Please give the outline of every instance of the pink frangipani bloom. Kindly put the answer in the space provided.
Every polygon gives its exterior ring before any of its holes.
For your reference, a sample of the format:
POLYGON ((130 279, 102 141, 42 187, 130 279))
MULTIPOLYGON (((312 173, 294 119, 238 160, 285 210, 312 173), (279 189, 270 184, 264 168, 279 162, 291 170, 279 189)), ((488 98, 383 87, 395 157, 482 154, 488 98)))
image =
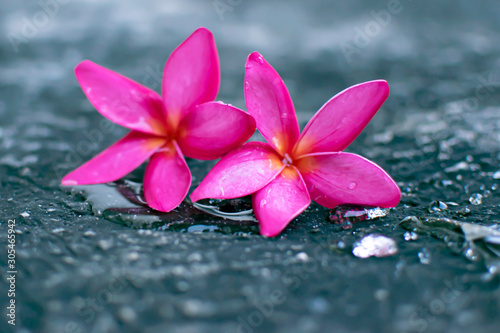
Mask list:
POLYGON ((247 113, 229 105, 214 101, 219 89, 220 77, 219 59, 215 43, 211 32, 204 28, 199 28, 179 46, 171 54, 164 68, 161 97, 155 92, 129 79, 89 61, 84 61, 76 67, 75 74, 85 94, 97 110, 108 119, 131 130, 126 136, 98 155, 63 178, 62 185, 81 185, 111 182, 123 177, 150 158, 145 173, 143 186, 145 198, 149 206, 157 210, 168 212, 175 208, 183 201, 190 187, 192 178, 184 156, 203 160, 216 159, 245 142, 255 132, 255 120, 247 113))
POLYGON ((399 188, 387 173, 377 165, 358 155, 342 152, 359 134, 372 118, 390 94, 387 82, 382 80, 371 81, 352 86, 333 97, 319 110, 300 133, 295 111, 288 91, 281 77, 264 59, 259 53, 255 52, 248 56, 245 79, 245 97, 248 112, 256 119, 257 127, 267 142, 250 142, 234 150, 220 160, 191 195, 193 202, 206 198, 229 199, 252 194, 253 208, 260 225, 261 234, 269 237, 277 235, 297 216, 310 205, 311 199, 328 208, 332 208, 340 204, 352 204, 368 206, 393 207, 398 204, 401 194, 399 188))

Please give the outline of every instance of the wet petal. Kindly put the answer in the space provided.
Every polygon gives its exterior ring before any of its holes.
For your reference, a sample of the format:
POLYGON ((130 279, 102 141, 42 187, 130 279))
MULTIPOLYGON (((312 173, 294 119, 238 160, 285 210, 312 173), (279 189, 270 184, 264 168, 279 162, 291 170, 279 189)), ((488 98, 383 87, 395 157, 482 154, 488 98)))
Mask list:
POLYGON ((240 197, 251 194, 262 188, 278 174, 283 167, 281 159, 276 153, 271 146, 265 143, 257 142, 250 142, 230 152, 217 163, 191 195, 192 201, 197 201, 205 198, 224 199, 228 199, 240 197))
POLYGON ((183 201, 187 194, 191 183, 191 174, 185 160, 175 142, 170 142, 162 147, 159 151, 152 156, 147 166, 144 178, 144 184, 143 184, 145 199, 150 207, 159 211, 168 212, 174 209, 183 201))
POLYGON ((256 216, 260 224, 260 231, 262 235, 270 237, 278 235, 289 223, 292 220, 306 209, 309 205, 311 201, 307 188, 299 173, 294 167, 287 167, 273 180, 263 188, 254 194, 253 199, 253 208, 256 216))
POLYGON ((245 99, 248 112, 255 118, 258 128, 261 133, 270 144, 282 154, 289 153, 294 146, 299 136, 299 128, 293 104, 288 91, 282 79, 272 66, 271 67, 259 53, 255 52, 249 55, 246 65, 245 84, 245 99))
POLYGON ((115 123, 127 128, 147 133, 162 135, 166 133, 163 111, 163 103, 161 97, 155 92, 117 73, 96 64, 86 59, 75 68, 75 75, 80 84, 82 89, 94 107, 104 116, 115 123))
POLYGON ((387 98, 389 94, 389 88, 387 82, 382 80, 377 80, 359 84, 346 89, 329 100, 313 117, 309 122, 305 128, 294 151, 294 155, 298 157, 302 155, 317 152, 336 152, 344 150, 359 134, 369 122, 387 98))
POLYGON ((162 138, 134 131, 132 131, 123 138, 86 163, 64 177, 62 181, 62 185, 81 185, 103 183, 114 181, 123 177, 139 166, 145 161, 160 147, 164 144, 166 140, 162 138))
POLYGON ((387 208, 396 206, 400 199, 401 193, 397 185, 385 171, 374 163, 358 155, 347 153, 319 153, 307 156, 297 161, 296 164, 302 175, 307 186, 312 200, 328 208, 332 208, 340 204, 351 204, 367 206, 375 206, 387 208))
POLYGON ((204 28, 199 28, 188 37, 182 44, 178 46, 170 56, 165 66, 163 76, 162 94, 168 118, 171 125, 175 128, 184 115, 191 110, 196 105, 214 100, 218 92, 220 79, 220 74, 218 54, 213 36, 211 32, 204 28))
POLYGON ((241 145, 249 139, 255 131, 255 120, 247 113, 234 107, 218 102, 210 102, 199 105, 182 119, 178 129, 177 141, 184 155, 193 158, 207 160, 220 158, 231 150, 241 145))

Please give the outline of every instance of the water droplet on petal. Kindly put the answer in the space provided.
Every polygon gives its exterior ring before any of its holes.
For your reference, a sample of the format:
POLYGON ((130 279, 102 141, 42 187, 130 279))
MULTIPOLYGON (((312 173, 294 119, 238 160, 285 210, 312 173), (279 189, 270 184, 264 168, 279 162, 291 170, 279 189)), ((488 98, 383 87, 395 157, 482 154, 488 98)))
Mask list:
POLYGON ((351 190, 352 190, 356 188, 357 186, 358 185, 354 182, 350 183, 348 187, 350 191, 351 190))

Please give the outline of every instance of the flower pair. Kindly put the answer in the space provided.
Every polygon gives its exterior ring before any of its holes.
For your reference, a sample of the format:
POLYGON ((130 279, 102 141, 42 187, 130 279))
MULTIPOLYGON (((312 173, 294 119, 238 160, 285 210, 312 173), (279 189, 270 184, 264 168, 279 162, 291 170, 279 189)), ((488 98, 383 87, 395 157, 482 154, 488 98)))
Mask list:
POLYGON ((177 207, 185 198, 191 185, 192 178, 184 156, 204 160, 217 159, 248 140, 255 131, 255 120, 247 113, 229 105, 214 101, 219 89, 220 79, 219 59, 214 39, 210 31, 201 27, 185 40, 170 56, 164 68, 161 97, 155 92, 129 79, 89 61, 84 61, 75 68, 76 77, 89 100, 100 113, 110 120, 131 130, 126 136, 88 162, 65 176, 62 181, 62 185, 81 185, 111 182, 123 177, 150 158, 145 172, 143 186, 145 198, 149 206, 157 210, 167 212, 177 207))
POLYGON ((182 202, 191 184, 191 175, 182 155, 199 159, 221 159, 190 196, 194 202, 204 198, 229 199, 253 194, 253 208, 264 236, 274 236, 280 233, 290 221, 307 208, 312 200, 326 207, 332 208, 340 204, 354 204, 370 206, 393 207, 400 201, 400 190, 391 178, 377 165, 357 155, 342 152, 360 133, 387 98, 389 91, 387 82, 380 80, 363 83, 347 89, 330 99, 309 122, 301 135, 292 101, 281 77, 258 53, 252 53, 247 60, 245 79, 245 97, 248 113, 228 105, 214 102, 219 86, 219 67, 217 53, 211 32, 201 27, 175 50, 166 63, 163 79, 162 99, 154 92, 113 72, 86 61, 76 68, 77 78, 92 104, 107 118, 132 130, 128 135, 84 165, 64 177, 63 184, 67 185, 99 183, 113 181, 122 177, 150 158, 144 178, 144 194, 149 206, 162 211, 170 211, 182 202), (268 142, 251 142, 241 145, 255 132, 255 125, 268 142))

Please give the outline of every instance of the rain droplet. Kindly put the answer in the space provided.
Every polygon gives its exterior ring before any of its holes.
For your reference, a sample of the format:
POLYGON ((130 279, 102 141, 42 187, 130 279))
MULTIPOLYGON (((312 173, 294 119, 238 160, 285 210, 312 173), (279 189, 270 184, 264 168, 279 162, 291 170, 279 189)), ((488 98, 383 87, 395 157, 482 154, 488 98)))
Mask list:
POLYGON ((185 281, 179 281, 176 285, 177 290, 183 292, 187 291, 190 287, 189 283, 185 281))
POLYGON ((464 207, 462 208, 456 213, 460 216, 467 216, 471 215, 471 212, 469 208, 468 207, 464 207))
POLYGON ((132 252, 127 255, 127 259, 130 261, 137 261, 139 258, 139 253, 138 253, 134 251, 135 252, 132 252))
POLYGON ((360 206, 350 205, 341 205, 331 210, 329 217, 330 221, 336 224, 344 224, 349 222, 350 224, 360 222, 366 220, 370 220, 382 217, 384 217, 389 213, 389 209, 382 209, 377 207, 373 208, 365 208, 360 206))
POLYGON ((195 252, 191 254, 186 259, 190 262, 198 262, 202 261, 203 257, 202 257, 201 253, 195 252))
POLYGON ((448 209, 448 205, 445 203, 441 201, 432 201, 429 205, 428 211, 431 213, 435 212, 439 212, 448 209))
POLYGON ((307 253, 303 252, 301 252, 296 255, 296 259, 300 261, 307 261, 309 257, 308 257, 307 253))
POLYGON ((194 225, 190 226, 187 228, 187 232, 194 233, 199 233, 215 231, 221 229, 217 226, 213 225, 209 225, 197 224, 199 225, 194 225))
POLYGON ((469 198, 469 202, 474 205, 480 205, 482 204, 482 200, 483 196, 481 194, 477 193, 475 193, 469 198))
POLYGON ((121 320, 127 323, 133 322, 137 318, 137 314, 133 308, 126 306, 125 307, 121 307, 118 311, 118 315, 121 320))
POLYGON ((103 251, 106 251, 110 249, 113 245, 113 241, 110 239, 106 240, 99 240, 97 244, 103 251))
POLYGON ((323 298, 319 297, 317 297, 313 299, 308 303, 308 307, 312 313, 316 313, 321 314, 327 313, 330 307, 329 303, 323 298))
POLYGON ((453 185, 453 181, 449 180, 442 180, 441 182, 443 186, 449 186, 453 185))
POLYGON ((445 172, 449 173, 461 171, 465 171, 470 170, 470 166, 467 162, 463 161, 462 161, 452 166, 445 169, 445 172))
POLYGON ((420 261, 422 264, 426 265, 430 264, 431 260, 431 255, 429 251, 425 248, 423 250, 418 253, 418 257, 420 261))
POLYGON ((64 232, 66 230, 63 228, 56 228, 52 230, 52 233, 56 234, 64 232))
POLYGON ((351 190, 354 190, 357 186, 357 184, 353 182, 351 183, 350 183, 348 187, 350 191, 351 190))
POLYGON ((367 219, 370 220, 387 216, 390 210, 391 209, 387 209, 376 207, 374 208, 368 209, 366 210, 367 214, 367 219))
POLYGON ((367 258, 372 256, 379 257, 383 257, 390 256, 398 252, 398 249, 395 241, 388 237, 381 235, 375 234, 371 234, 364 237, 359 241, 354 244, 352 253, 357 257, 362 258, 367 258))
POLYGON ((379 301, 383 301, 387 299, 389 295, 389 291, 385 289, 377 289, 374 293, 374 295, 375 299, 379 301))
POLYGON ((479 258, 476 254, 474 250, 470 248, 466 250, 465 254, 466 258, 472 261, 477 261, 479 258))
POLYGON ((413 241, 418 239, 418 234, 414 232, 405 232, 404 235, 404 239, 407 241, 413 241))

